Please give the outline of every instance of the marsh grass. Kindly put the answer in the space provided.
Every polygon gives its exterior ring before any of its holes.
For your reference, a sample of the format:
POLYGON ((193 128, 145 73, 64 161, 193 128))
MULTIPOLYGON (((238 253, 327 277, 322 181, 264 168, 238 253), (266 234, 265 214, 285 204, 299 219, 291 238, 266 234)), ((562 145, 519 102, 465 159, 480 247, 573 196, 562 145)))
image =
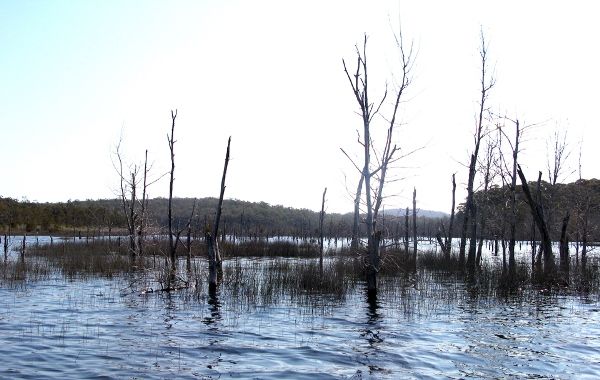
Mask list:
POLYGON ((319 257, 319 250, 316 245, 306 242, 297 243, 288 241, 279 241, 251 240, 250 241, 234 242, 224 241, 220 246, 224 253, 225 257, 291 257, 296 258, 319 257))
POLYGON ((125 273, 130 271, 136 267, 136 263, 131 261, 129 257, 123 253, 124 248, 111 245, 107 241, 101 240, 95 240, 86 243, 69 241, 63 241, 52 245, 48 244, 32 246, 26 251, 26 257, 43 258, 54 268, 61 271, 63 275, 67 277, 84 276, 96 276, 111 277, 115 275, 125 273))
POLYGON ((13 288, 21 286, 30 281, 36 281, 48 279, 53 272, 53 270, 47 261, 41 260, 19 260, 4 260, 0 261, 0 284, 9 288, 13 288))
MULTIPOLYGON (((226 241, 220 244, 224 254, 223 268, 219 275, 221 297, 234 299, 242 305, 271 305, 286 301, 312 303, 326 299, 332 302, 341 302, 364 287, 366 263, 364 253, 344 249, 328 252, 321 265, 316 246, 283 241, 271 242, 253 240, 235 243, 226 241)), ((462 270, 456 256, 446 257, 434 252, 419 252, 416 263, 412 255, 396 249, 386 249, 382 253, 378 282, 379 295, 406 308, 407 314, 412 306, 425 311, 440 303, 456 301, 458 297, 466 296, 472 299, 499 298, 546 292, 578 294, 599 294, 598 258, 590 257, 585 267, 572 262, 570 272, 560 272, 550 285, 536 277, 530 265, 525 261, 519 263, 510 273, 495 261, 486 261, 474 272, 462 270)), ((120 247, 114 240, 110 243, 106 240, 91 240, 86 243, 72 240, 28 247, 24 262, 16 252, 11 259, 0 264, 1 285, 15 286, 19 283, 47 278, 54 273, 70 278, 112 277, 117 276, 136 279, 129 292, 145 293, 172 288, 187 288, 183 292, 188 299, 204 297, 208 270, 205 247, 202 240, 193 241, 191 266, 186 265, 184 245, 180 248, 177 274, 172 273, 166 260, 166 242, 157 237, 147 241, 145 255, 134 260, 127 254, 127 249, 122 240, 120 247)))

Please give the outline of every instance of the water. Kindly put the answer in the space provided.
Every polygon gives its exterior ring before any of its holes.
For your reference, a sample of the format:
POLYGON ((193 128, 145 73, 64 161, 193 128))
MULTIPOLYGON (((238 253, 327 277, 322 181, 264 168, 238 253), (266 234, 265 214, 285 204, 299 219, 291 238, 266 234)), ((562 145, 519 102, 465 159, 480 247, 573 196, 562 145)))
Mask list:
POLYGON ((368 298, 360 285, 343 296, 309 295, 297 298, 283 291, 269 299, 258 297, 225 281, 216 295, 208 296, 206 291, 185 291, 142 294, 136 290, 140 274, 133 273, 110 279, 92 278, 66 280, 59 276, 10 288, 0 287, 0 378, 58 378, 69 379, 92 378, 276 378, 390 378, 600 378, 600 307, 597 296, 557 296, 539 292, 506 298, 473 296, 462 285, 440 277, 429 287, 409 286, 399 291, 388 291, 397 284, 392 281, 377 299, 368 298))

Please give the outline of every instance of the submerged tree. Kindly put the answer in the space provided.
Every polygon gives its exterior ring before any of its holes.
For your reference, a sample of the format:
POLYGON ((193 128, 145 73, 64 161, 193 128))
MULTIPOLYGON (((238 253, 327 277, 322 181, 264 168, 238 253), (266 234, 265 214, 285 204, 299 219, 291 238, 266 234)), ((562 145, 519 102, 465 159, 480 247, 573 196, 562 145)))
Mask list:
MULTIPOLYGON (((152 181, 148 176, 152 168, 148 163, 148 150, 145 151, 145 157, 143 167, 143 171, 140 173, 141 166, 135 163, 127 165, 125 164, 121 147, 122 140, 119 140, 114 155, 116 158, 116 162, 113 161, 113 165, 119 176, 120 180, 118 195, 120 201, 122 214, 125 221, 129 240, 128 249, 129 253, 133 257, 144 254, 144 239, 148 222, 147 208, 148 194, 148 188, 163 176, 160 176, 152 181), (141 186, 141 198, 140 200, 138 186, 141 186)), ((107 221, 109 225, 109 237, 112 227, 112 221, 109 217, 107 221)))
POLYGON ((476 206, 474 200, 474 187, 476 172, 476 168, 480 146, 482 139, 486 133, 484 129, 484 115, 487 111, 486 102, 489 96, 489 93, 496 81, 490 76, 488 64, 488 48, 482 31, 481 36, 480 58, 481 62, 480 95, 477 119, 474 135, 474 149, 470 157, 467 190, 467 198, 465 206, 463 225, 461 235, 459 258, 461 265, 464 263, 465 257, 467 235, 470 235, 470 240, 467 263, 469 267, 475 266, 476 252, 476 237, 477 225, 476 221, 477 215, 476 206))
POLYGON ((177 110, 171 112, 172 123, 171 128, 171 134, 167 136, 170 153, 170 159, 171 163, 169 187, 168 210, 168 224, 169 246, 169 256, 171 263, 171 270, 174 275, 176 269, 176 252, 178 245, 181 232, 175 232, 173 228, 172 206, 173 200, 174 173, 175 169, 175 159, 174 146, 176 141, 174 138, 175 123, 177 115, 177 110))
POLYGON ((443 221, 440 222, 440 227, 441 231, 436 235, 436 237, 444 255, 447 258, 449 258, 451 253, 452 247, 453 228, 455 216, 455 197, 456 187, 455 172, 452 176, 452 202, 451 211, 448 229, 447 233, 446 233, 443 221), (443 235, 444 239, 441 239, 443 235))
POLYGON ((541 203, 533 199, 526 179, 521 169, 520 165, 517 164, 517 173, 521 181, 522 187, 527 203, 529 204, 532 216, 541 235, 541 247, 544 257, 544 267, 546 274, 552 271, 554 267, 554 258, 552 250, 551 239, 548 230, 546 221, 541 203))
POLYGON ((413 63, 412 48, 406 52, 401 33, 396 39, 396 44, 400 54, 400 67, 401 77, 395 92, 395 97, 390 117, 386 119, 388 123, 386 138, 382 146, 383 150, 378 150, 372 134, 372 124, 374 117, 378 115, 388 95, 387 87, 382 97, 377 103, 373 103, 369 98, 368 64, 366 51, 367 43, 367 38, 365 34, 362 48, 356 47, 356 69, 352 75, 349 71, 344 59, 343 61, 344 71, 350 84, 354 96, 359 106, 363 127, 358 139, 363 151, 363 160, 361 166, 353 162, 354 166, 361 169, 361 176, 364 183, 364 192, 366 209, 367 255, 367 283, 369 291, 376 291, 376 279, 380 266, 380 255, 381 231, 377 225, 377 219, 384 195, 383 191, 390 165, 398 159, 396 155, 400 149, 393 143, 394 131, 397 126, 397 114, 401 99, 410 82, 410 71, 413 63))
POLYGON ((209 289, 215 290, 217 285, 217 271, 220 266, 222 261, 221 254, 218 243, 218 238, 222 209, 224 194, 226 188, 225 183, 230 154, 230 147, 231 137, 229 137, 226 152, 220 190, 220 194, 213 226, 211 231, 208 227, 206 233, 206 240, 209 264, 209 289))

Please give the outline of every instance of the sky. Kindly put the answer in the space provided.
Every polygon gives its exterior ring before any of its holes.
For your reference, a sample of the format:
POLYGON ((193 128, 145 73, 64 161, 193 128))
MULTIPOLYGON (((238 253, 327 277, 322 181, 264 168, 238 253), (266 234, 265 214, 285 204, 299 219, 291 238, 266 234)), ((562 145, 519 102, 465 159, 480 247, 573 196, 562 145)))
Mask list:
MULTIPOLYGON (((479 91, 481 30, 489 44, 489 60, 496 82, 487 103, 492 111, 531 126, 524 137, 520 161, 528 178, 534 181, 539 169, 546 173, 547 146, 555 131, 566 134, 570 155, 562 181, 576 181, 580 152, 583 178, 600 178, 597 117, 600 57, 597 49, 600 32, 595 2, 539 1, 262 1, 0 1, 0 157, 2 176, 0 196, 43 202, 116 197, 119 178, 113 166, 115 148, 120 140, 123 157, 128 164, 142 164, 146 148, 152 165, 151 178, 159 178, 170 166, 167 138, 171 122, 171 110, 176 110, 174 195, 180 197, 218 197, 227 137, 233 137, 225 197, 299 208, 319 209, 323 189, 327 187, 327 211, 350 212, 358 174, 339 148, 358 158, 361 148, 356 141, 356 130, 362 127, 356 103, 343 70, 342 58, 353 68, 356 61, 355 46, 366 35, 372 100, 380 97, 387 82, 392 89, 400 74, 394 36, 401 29, 405 43, 416 52, 410 86, 399 110, 400 123, 394 139, 402 154, 417 150, 397 163, 391 173, 395 181, 386 186, 386 209, 410 206, 413 188, 417 188, 418 208, 449 212, 451 201, 451 174, 457 173, 457 201, 464 199, 467 175, 466 162, 472 150, 479 91)), ((169 184, 165 177, 148 188, 151 197, 167 197, 169 184)), ((372 125, 377 138, 386 125, 381 117, 372 125)), ((390 103, 386 102, 381 116, 389 115, 390 103)))

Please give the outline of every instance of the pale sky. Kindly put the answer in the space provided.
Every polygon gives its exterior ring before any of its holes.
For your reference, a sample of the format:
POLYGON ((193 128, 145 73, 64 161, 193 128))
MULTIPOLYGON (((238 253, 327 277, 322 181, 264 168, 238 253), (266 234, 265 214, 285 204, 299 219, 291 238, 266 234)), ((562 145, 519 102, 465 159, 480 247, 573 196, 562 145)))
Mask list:
MULTIPOLYGON (((0 82, 1 174, 0 196, 41 201, 113 198, 119 181, 111 163, 111 154, 122 133, 124 152, 128 161, 140 163, 147 148, 157 177, 169 167, 167 139, 171 109, 179 109, 176 127, 176 197, 218 196, 227 136, 233 136, 226 197, 317 210, 323 188, 328 187, 328 211, 349 212, 353 206, 345 186, 353 190, 359 177, 338 148, 359 154, 355 130, 361 128, 357 107, 342 68, 342 57, 353 67, 355 60, 354 46, 367 32, 372 98, 377 98, 386 81, 391 84, 399 74, 392 33, 401 25, 406 42, 412 41, 418 53, 413 72, 413 81, 399 115, 403 124, 397 131, 395 141, 405 152, 424 146, 422 150, 402 161, 394 173, 400 180, 388 186, 386 208, 407 207, 414 187, 418 190, 418 208, 450 211, 450 174, 457 172, 459 202, 463 198, 467 172, 465 164, 471 151, 478 95, 479 65, 478 47, 481 27, 489 42, 489 55, 497 83, 488 102, 492 109, 540 126, 528 131, 521 162, 529 179, 534 180, 539 169, 545 171, 546 141, 556 129, 567 130, 572 153, 570 167, 576 169, 580 143, 583 139, 583 176, 600 178, 597 111, 600 70, 598 8, 592 1, 227 1, 0 1, 0 82)), ((149 189, 151 197, 168 195, 168 182, 160 181, 149 189)), ((577 173, 564 180, 577 180, 577 173)))

